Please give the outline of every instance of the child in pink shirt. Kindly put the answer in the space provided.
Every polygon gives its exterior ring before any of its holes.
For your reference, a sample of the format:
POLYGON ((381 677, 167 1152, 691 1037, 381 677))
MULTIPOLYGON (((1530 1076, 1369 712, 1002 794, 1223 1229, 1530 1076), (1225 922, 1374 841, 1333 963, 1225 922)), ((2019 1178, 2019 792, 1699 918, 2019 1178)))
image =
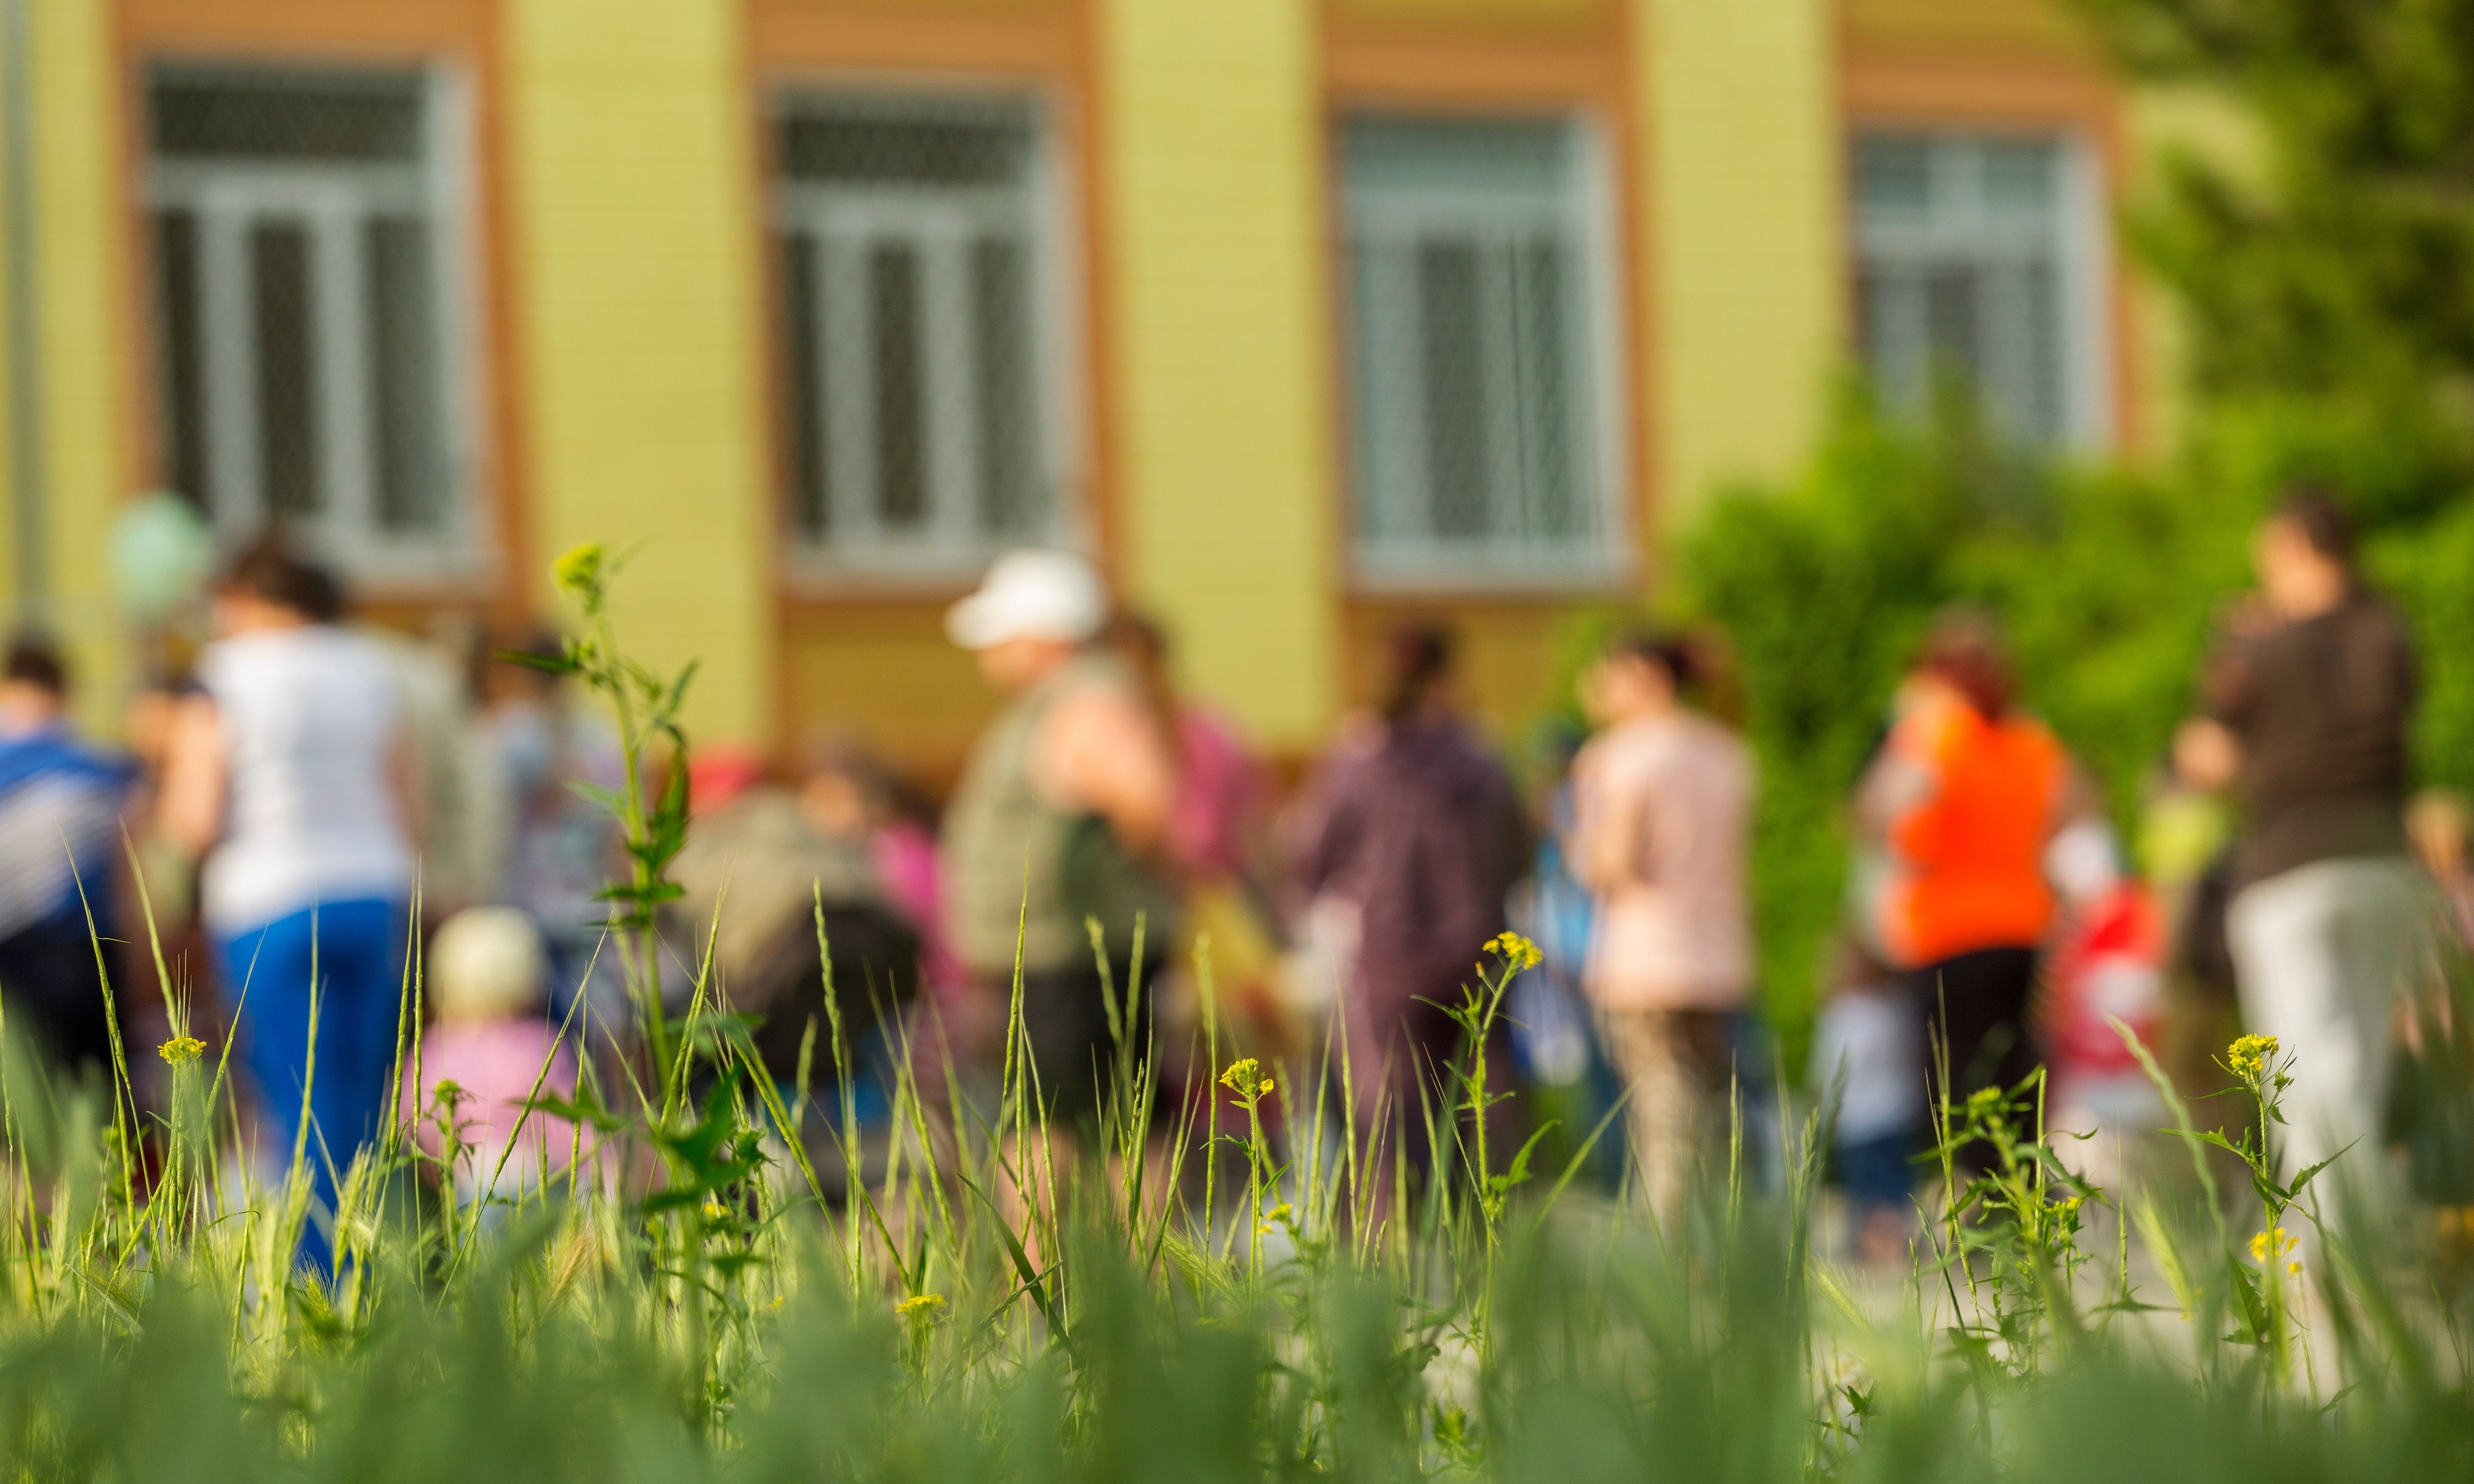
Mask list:
POLYGON ((421 1149, 450 1163, 460 1197, 515 1195, 568 1165, 576 1146, 571 1125, 523 1108, 534 1094, 571 1098, 576 1085, 575 1057, 542 1016, 547 960, 538 931, 524 913, 509 907, 480 907, 456 913, 437 930, 425 958, 425 997, 437 1017, 421 1041, 418 1087, 407 1065, 399 1114, 411 1122, 421 1149), (457 1149, 449 1151, 446 1137, 450 1131, 457 1149))

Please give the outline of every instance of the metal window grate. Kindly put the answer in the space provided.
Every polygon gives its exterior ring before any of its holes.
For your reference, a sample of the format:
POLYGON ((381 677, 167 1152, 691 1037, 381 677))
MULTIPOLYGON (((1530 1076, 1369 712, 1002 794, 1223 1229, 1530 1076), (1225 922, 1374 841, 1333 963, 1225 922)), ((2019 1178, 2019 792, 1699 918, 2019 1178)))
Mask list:
POLYGON ((1363 117, 1346 122, 1343 138, 1359 564, 1379 575, 1573 575, 1607 563, 1605 465, 1600 456, 1591 263, 1594 237, 1581 132, 1570 120, 1477 120, 1363 117))
POLYGON ((422 72, 161 67, 148 79, 150 174, 160 371, 159 409, 167 478, 232 539, 279 518, 328 555, 364 573, 404 573, 441 559, 456 536, 459 499, 448 382, 448 299, 439 210, 437 85, 422 72))
POLYGON ((1997 426, 2031 445, 2056 445, 2086 437, 2093 412, 2079 373, 2088 361, 2077 241, 2087 226, 2075 203, 2073 150, 2060 139, 1951 134, 1883 133, 1860 138, 1856 153, 1857 225, 1856 305, 1861 354, 1887 407, 1914 416, 1928 404, 1936 376, 1953 376, 1975 393, 1997 426))
POLYGON ((777 239, 787 318, 788 448, 795 535, 837 561, 923 572, 966 569, 1003 546, 1045 538, 1055 520, 1053 417, 1047 398, 1040 113, 1028 99, 799 91, 782 97, 778 123, 777 239))

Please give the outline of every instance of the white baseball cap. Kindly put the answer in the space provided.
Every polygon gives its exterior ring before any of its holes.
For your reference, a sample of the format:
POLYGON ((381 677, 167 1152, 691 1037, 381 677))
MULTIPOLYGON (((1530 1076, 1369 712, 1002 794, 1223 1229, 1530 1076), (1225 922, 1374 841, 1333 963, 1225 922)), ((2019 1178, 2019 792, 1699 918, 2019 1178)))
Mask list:
POLYGON ((1089 562, 1070 553, 1032 549, 1010 552, 993 562, 977 591, 954 605, 946 614, 945 633, 959 647, 976 652, 1015 638, 1043 638, 1077 644, 1096 634, 1107 616, 1107 599, 1104 584, 1089 562))

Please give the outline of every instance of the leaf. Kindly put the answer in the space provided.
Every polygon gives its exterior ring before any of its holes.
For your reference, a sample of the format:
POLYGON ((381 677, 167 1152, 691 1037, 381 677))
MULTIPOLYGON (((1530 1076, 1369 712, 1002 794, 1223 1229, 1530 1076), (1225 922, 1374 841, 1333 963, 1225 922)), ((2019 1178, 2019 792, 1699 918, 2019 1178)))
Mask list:
POLYGON ((1517 1153, 1508 1168, 1500 1175, 1492 1177, 1490 1183, 1499 1192, 1506 1192, 1527 1182, 1532 1178, 1529 1166, 1531 1154, 1543 1137, 1559 1125, 1555 1120, 1549 1120, 1533 1133, 1517 1153))
POLYGON ((1076 1353, 1062 1315, 1057 1309, 1039 1274, 1035 1273, 1027 1252, 1017 1235, 989 1197, 968 1177, 958 1173, 956 1178, 987 1208, 1024 1286, 1046 1320, 1057 1342, 1071 1353, 1076 1353))
POLYGON ((690 684, 699 670, 701 659, 691 659, 681 671, 670 686, 664 704, 664 711, 674 713, 680 709, 690 684))
POLYGON ((557 676, 571 676, 580 672, 583 667, 568 655, 547 655, 525 651, 502 649, 496 652, 495 658, 499 661, 557 676))
POLYGON ((2361 1140, 2356 1139, 2324 1160, 2302 1170, 2295 1178, 2288 1194, 2289 1199, 2297 1197, 2312 1179, 2334 1163, 2361 1140))

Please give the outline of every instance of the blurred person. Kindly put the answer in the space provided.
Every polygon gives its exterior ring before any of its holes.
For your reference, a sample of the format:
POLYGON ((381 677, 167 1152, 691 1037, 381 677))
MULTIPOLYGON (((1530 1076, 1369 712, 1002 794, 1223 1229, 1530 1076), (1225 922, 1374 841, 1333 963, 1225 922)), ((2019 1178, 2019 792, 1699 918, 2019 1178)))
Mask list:
POLYGON ((2445 918, 2460 951, 2474 951, 2474 869, 2469 869, 2469 838, 2474 836, 2474 815, 2463 794, 2454 789, 2433 788, 2417 793, 2407 810, 2407 828, 2415 857, 2437 888, 2445 918))
MULTIPOLYGON (((317 1202, 331 1214, 337 1181, 384 1117, 404 968, 406 915, 414 874, 414 766, 403 706, 387 658, 376 644, 342 628, 343 594, 332 578, 270 537, 243 552, 219 580, 212 598, 216 638, 198 658, 199 693, 184 700, 167 752, 159 806, 164 830, 202 864, 202 909, 216 970, 236 1015, 243 1054, 280 1159, 303 1147, 317 1202), (315 997, 315 1077, 304 1092, 315 997)), ((314 1218, 303 1235, 303 1257, 319 1271, 331 1271, 331 1251, 324 1225, 314 1218)))
POLYGON ((424 925, 436 923, 465 907, 492 900, 497 896, 506 856, 510 792, 496 762, 487 726, 478 706, 472 655, 480 640, 469 616, 442 615, 427 634, 414 634, 369 623, 353 624, 353 631, 376 646, 390 666, 402 709, 413 804, 421 811, 410 831, 422 843, 417 868, 420 902, 424 925))
POLYGON ((1132 610, 1119 610, 1103 630, 1104 644, 1127 664, 1172 749, 1176 771, 1172 805, 1160 838, 1162 859, 1188 879, 1242 880, 1261 870, 1268 792, 1264 767, 1231 722, 1178 693, 1171 672, 1168 634, 1156 620, 1132 610))
POLYGON ((2152 1056, 2160 1056, 2167 1017, 2165 923, 2154 894, 2124 871, 2112 828, 2099 818, 2074 820, 2055 836, 2047 852, 2047 876, 2058 892, 2061 925, 2049 954, 2044 1039, 2050 1051, 2047 1127, 2082 1140, 2071 1164, 2099 1186, 2116 1187, 2125 1172, 2124 1141, 2161 1127, 2168 1110, 2119 1026, 2152 1056))
POLYGON ((966 977, 948 942, 943 922, 944 873, 933 806, 863 747, 842 740, 811 746, 798 790, 799 807, 810 826, 828 839, 845 843, 864 851, 873 871, 877 892, 920 935, 923 982, 944 1008, 954 1008, 966 977))
POLYGON ((1628 1121, 1640 1195, 1664 1221, 1681 1217, 1724 1123, 1755 969, 1746 882, 1757 773, 1750 750, 1733 731, 1683 703, 1696 668, 1682 641, 1639 633, 1617 640, 1581 678, 1583 707, 1600 729, 1575 759, 1570 866, 1596 898, 1596 920, 1584 980, 1618 1077, 1629 1089, 1628 1121))
POLYGON ((525 914, 512 907, 467 908, 447 918, 433 935, 424 957, 425 1001, 436 1020, 421 1037, 417 1064, 406 1060, 399 1112, 426 1154, 448 1161, 462 1200, 520 1194, 569 1164, 575 1151, 575 1127, 524 1107, 535 1094, 569 1099, 576 1094, 577 1062, 569 1044, 543 1015, 549 962, 539 932, 525 914), (450 1132, 457 1150, 446 1146, 450 1132))
POLYGON ((1904 1257, 1913 1228, 1913 1161, 1921 1147, 1917 1089, 1925 1084, 1923 1043, 1905 978, 1866 947, 1859 934, 1842 931, 1833 943, 1826 996, 1816 1019, 1808 1070, 1812 1092, 1831 1113, 1831 1157, 1850 1209, 1853 1245, 1860 1260, 1876 1266, 1904 1257))
POLYGON ((2202 675, 2206 714, 2195 734, 2212 739, 2219 774, 2234 768, 2249 819, 2238 849, 2227 929, 2246 1028, 2272 1037, 2296 1059, 2279 1161, 2286 1179, 2359 1142, 2365 1151, 2339 1174, 2377 1199, 2382 1184, 2379 1136, 2393 1066, 2392 1019, 2416 955, 2425 892, 2409 853, 2403 815, 2407 737, 2418 688, 2413 651, 2400 617, 2358 577, 2350 520, 2327 491, 2308 484, 2293 487, 2253 539, 2259 596, 2237 610, 2202 675))
POLYGON ((81 739, 65 717, 70 677, 64 660, 48 637, 22 634, 10 642, 0 673, 0 988, 9 1013, 30 1026, 42 1048, 67 1067, 110 1075, 113 1023, 103 976, 118 981, 121 952, 113 915, 121 854, 120 826, 133 777, 130 765, 81 739))
MULTIPOLYGON (((505 689, 488 710, 485 734, 510 819, 502 836, 505 853, 498 874, 497 899, 525 913, 540 931, 548 959, 548 1013, 563 1020, 577 993, 587 995, 590 1019, 583 1044, 598 1048, 630 1025, 620 944, 606 937, 610 905, 595 896, 625 870, 619 825, 610 812, 577 790, 578 783, 615 796, 626 785, 624 760, 615 730, 590 708, 565 676, 512 662, 497 668, 505 689)), ((556 634, 537 629, 517 647, 517 654, 553 659, 565 652, 556 634)))
POLYGON ((1217 1012, 1225 1017, 1236 1047, 1266 1060, 1292 1052, 1301 1043, 1283 981, 1283 935, 1275 912, 1277 883, 1271 846, 1268 772, 1232 723, 1180 693, 1171 673, 1169 636, 1156 620, 1121 609, 1103 630, 1102 643, 1125 662, 1137 683, 1175 763, 1174 793, 1160 842, 1160 859, 1178 895, 1181 941, 1165 964, 1161 1004, 1190 1024, 1201 1009, 1193 970, 1196 950, 1207 951, 1217 1012))
POLYGON ((1176 762, 1137 679, 1120 658, 1093 646, 1108 613, 1107 596, 1099 575, 1079 556, 1027 549, 998 559, 977 590, 948 611, 946 634, 967 652, 1007 705, 975 744, 944 819, 947 925, 955 950, 984 994, 1007 1004, 1019 962, 1023 1033, 1051 1118, 1061 1129, 1089 1119, 1101 1107, 1113 1047, 1102 972, 1084 924, 1087 917, 1100 921, 1127 1041, 1139 1050, 1149 1035, 1148 994, 1128 995, 1135 974, 1149 987, 1176 932, 1175 900, 1161 859, 1176 801, 1176 762), (1144 926, 1145 963, 1133 962, 1136 921, 1144 926))
POLYGON ((662 912, 673 1007, 686 1010, 687 988, 709 955, 716 991, 732 1009, 762 1017, 751 1038, 759 1057, 793 1104, 803 1046, 808 1047, 810 1092, 835 1081, 834 1017, 824 999, 829 971, 848 1056, 855 1061, 861 1088, 873 1088, 884 1062, 876 1039, 883 1017, 915 998, 920 977, 919 935, 885 901, 865 842, 820 832, 804 807, 800 792, 775 778, 761 754, 727 743, 701 748, 690 764, 691 815, 686 841, 670 869, 684 895, 662 912))
POLYGON ((1457 639, 1436 625, 1409 625, 1389 636, 1383 696, 1375 717, 1345 729, 1313 783, 1302 810, 1300 885, 1313 897, 1349 911, 1350 954, 1340 1001, 1360 1134, 1373 1138, 1372 1169, 1390 1169, 1388 1130, 1402 1132, 1412 1162, 1427 1171, 1438 1164, 1428 1121, 1449 1122, 1443 1110, 1459 1100, 1447 1070, 1462 1050, 1462 1032, 1446 1013, 1475 982, 1482 946, 1507 926, 1506 898, 1526 868, 1529 835, 1516 792, 1501 765, 1472 736, 1458 708, 1457 639))
POLYGON ((2028 1010, 2037 981, 2038 949, 2054 922, 2056 902, 2043 869, 2047 848, 2058 830, 2081 811, 2083 794, 2067 753, 2042 723, 2017 707, 2011 668, 1989 619, 1962 610, 1934 624, 1902 690, 1899 715, 1857 789, 1855 823, 1879 865, 1866 904, 1872 932, 1888 961, 1904 970, 1930 1035, 1932 1097, 1955 1105, 1979 1088, 2014 1088, 2035 1071, 2041 1058, 2028 1010))
POLYGON ((1559 717, 1542 729, 1532 751, 1544 782, 1539 814, 1542 819, 1525 888, 1516 893, 1513 925, 1540 946, 1541 964, 1516 978, 1506 1005, 1513 1017, 1512 1043, 1524 1073, 1540 1088, 1577 1087, 1593 1080, 1602 1085, 1592 1089, 1613 1099, 1592 1043, 1584 976, 1594 928, 1595 898, 1573 874, 1569 848, 1574 826, 1573 763, 1587 736, 1559 717))

